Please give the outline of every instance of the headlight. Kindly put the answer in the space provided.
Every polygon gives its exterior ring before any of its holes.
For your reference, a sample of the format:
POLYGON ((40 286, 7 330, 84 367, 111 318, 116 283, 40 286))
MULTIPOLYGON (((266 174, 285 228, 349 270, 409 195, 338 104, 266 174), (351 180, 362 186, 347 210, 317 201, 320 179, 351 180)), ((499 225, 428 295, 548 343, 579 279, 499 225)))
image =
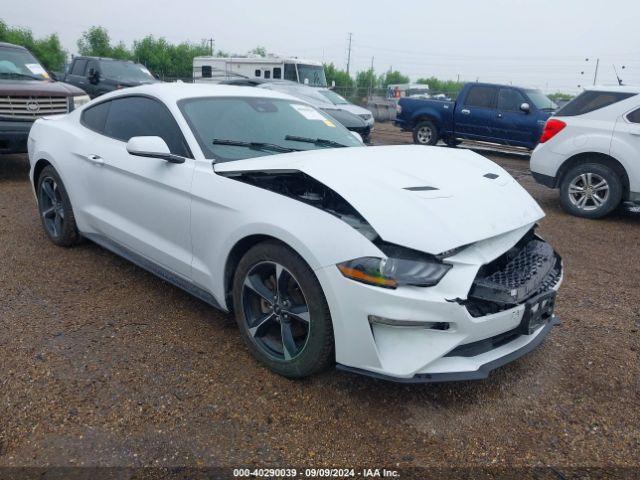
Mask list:
POLYGON ((364 257, 337 264, 338 269, 346 277, 367 284, 394 289, 402 285, 408 285, 426 287, 436 285, 453 265, 440 262, 439 259, 418 255, 407 249, 402 249, 411 254, 400 257, 391 257, 386 259, 374 257, 364 257))
POLYGON ((74 110, 84 105, 90 101, 91 100, 89 96, 87 95, 80 95, 76 96, 73 96, 71 100, 71 110, 74 110))

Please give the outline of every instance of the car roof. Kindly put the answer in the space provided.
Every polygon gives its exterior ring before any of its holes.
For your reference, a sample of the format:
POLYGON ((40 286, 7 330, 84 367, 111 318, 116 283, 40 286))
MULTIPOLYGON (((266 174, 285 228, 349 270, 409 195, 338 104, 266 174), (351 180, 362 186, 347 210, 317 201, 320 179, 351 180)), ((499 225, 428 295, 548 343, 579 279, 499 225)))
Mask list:
POLYGON ((135 63, 134 61, 128 60, 116 59, 108 57, 100 57, 90 56, 78 55, 73 57, 73 60, 84 59, 90 60, 111 61, 130 63, 135 63))
POLYGON ((11 48, 24 50, 28 50, 25 47, 18 45, 5 42, 0 42, 0 47, 11 48))
POLYGON ((296 97, 282 93, 277 91, 247 86, 238 86, 215 84, 189 83, 178 82, 168 83, 159 82, 151 84, 113 91, 100 97, 100 99, 115 98, 122 96, 132 95, 136 94, 141 95, 149 95, 158 98, 166 103, 174 103, 184 99, 204 97, 239 97, 262 98, 274 98, 306 102, 296 97))
POLYGON ((597 85, 595 86, 591 86, 585 87, 585 90, 592 91, 618 92, 625 93, 629 93, 640 94, 640 86, 622 85, 597 85))

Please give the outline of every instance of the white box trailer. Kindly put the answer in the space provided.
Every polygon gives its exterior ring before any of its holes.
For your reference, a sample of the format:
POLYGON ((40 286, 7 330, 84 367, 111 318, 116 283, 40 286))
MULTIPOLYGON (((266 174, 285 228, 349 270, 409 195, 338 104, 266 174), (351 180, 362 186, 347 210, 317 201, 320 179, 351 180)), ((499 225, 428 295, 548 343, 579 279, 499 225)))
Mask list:
POLYGON ((193 59, 193 81, 197 83, 215 83, 225 80, 241 78, 255 78, 267 80, 274 79, 281 79, 288 80, 317 87, 327 87, 323 63, 294 57, 278 57, 274 56, 262 57, 223 57, 201 56, 193 59))

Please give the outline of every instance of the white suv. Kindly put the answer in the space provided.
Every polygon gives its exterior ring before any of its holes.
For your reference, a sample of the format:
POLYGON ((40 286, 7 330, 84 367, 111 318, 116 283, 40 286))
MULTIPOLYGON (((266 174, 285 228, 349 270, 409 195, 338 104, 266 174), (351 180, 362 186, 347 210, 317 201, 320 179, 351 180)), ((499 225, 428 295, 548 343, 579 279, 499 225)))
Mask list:
POLYGON ((568 213, 587 218, 600 218, 610 213, 623 202, 640 205, 640 86, 590 87, 566 105, 547 121, 539 143, 531 157, 530 167, 535 181, 551 188, 559 188, 561 193, 561 204, 568 213))

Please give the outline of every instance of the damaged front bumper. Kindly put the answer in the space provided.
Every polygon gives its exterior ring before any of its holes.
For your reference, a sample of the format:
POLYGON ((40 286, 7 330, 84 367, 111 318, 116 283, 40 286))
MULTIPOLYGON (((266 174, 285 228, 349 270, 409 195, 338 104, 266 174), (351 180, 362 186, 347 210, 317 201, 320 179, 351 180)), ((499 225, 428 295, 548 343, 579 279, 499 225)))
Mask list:
MULTIPOLYGON (((339 293, 341 312, 332 312, 332 316, 348 315, 348 328, 361 342, 351 344, 348 351, 335 349, 339 369, 399 382, 416 383, 482 379, 487 377, 491 371, 524 355, 538 346, 559 321, 554 314, 555 296, 563 278, 562 261, 549 245, 530 231, 502 256, 473 270, 472 285, 466 299, 449 300, 437 299, 436 292, 445 285, 429 288, 412 288, 380 292, 379 288, 359 285, 347 281, 339 293), (367 316, 412 320, 411 326, 367 322, 367 316), (424 326, 414 324, 423 320, 424 326)), ((466 263, 459 263, 444 278, 451 285, 464 281, 466 263)), ((341 325, 334 323, 334 327, 340 330, 341 325)))

